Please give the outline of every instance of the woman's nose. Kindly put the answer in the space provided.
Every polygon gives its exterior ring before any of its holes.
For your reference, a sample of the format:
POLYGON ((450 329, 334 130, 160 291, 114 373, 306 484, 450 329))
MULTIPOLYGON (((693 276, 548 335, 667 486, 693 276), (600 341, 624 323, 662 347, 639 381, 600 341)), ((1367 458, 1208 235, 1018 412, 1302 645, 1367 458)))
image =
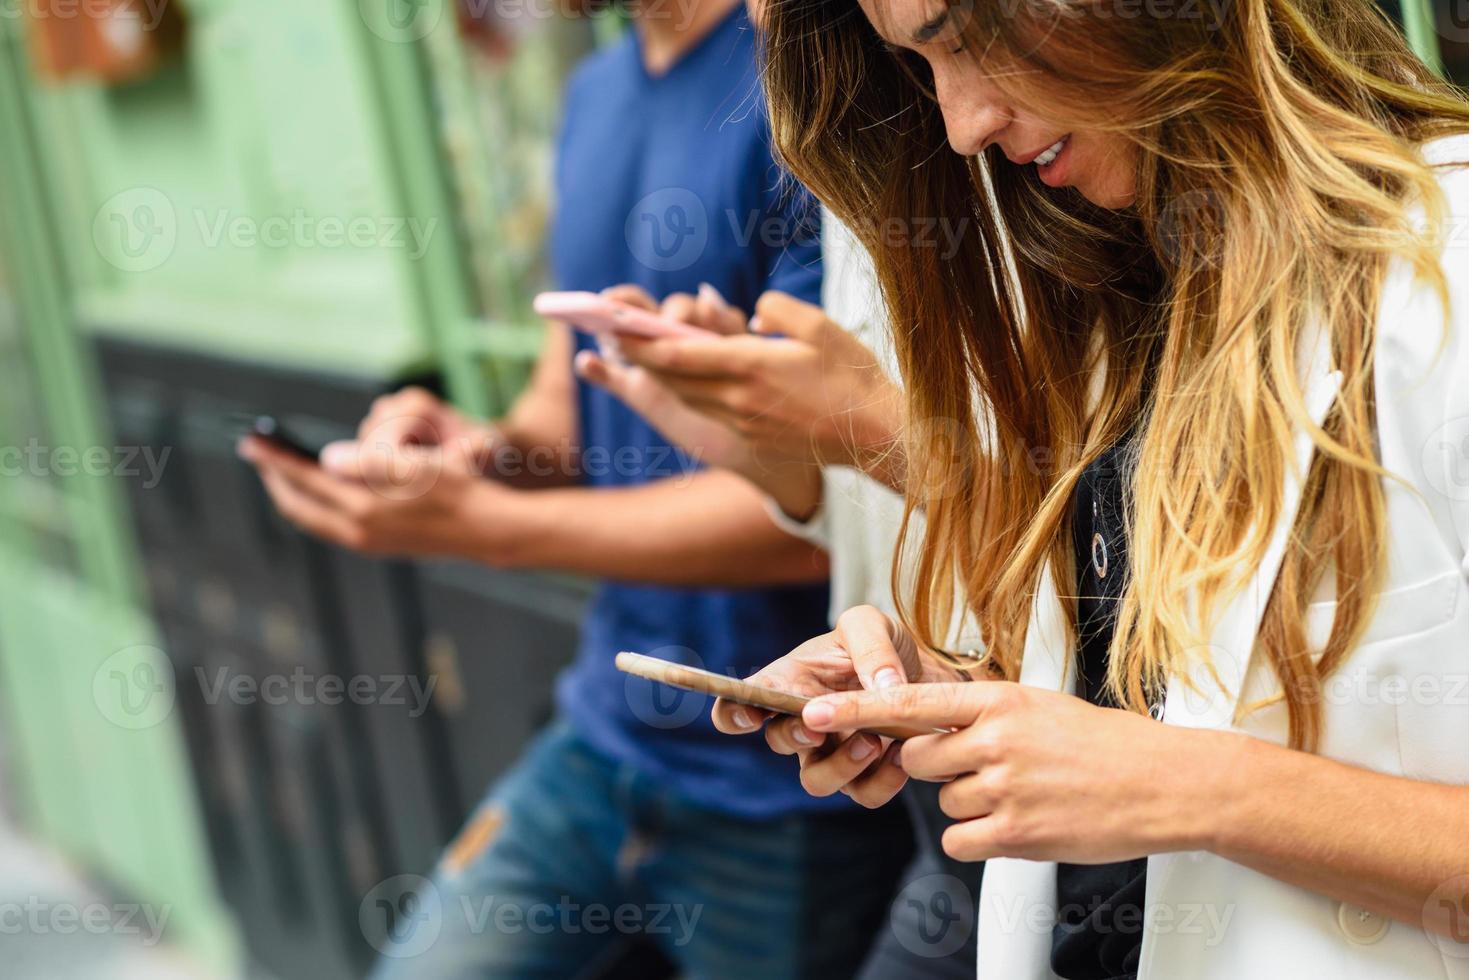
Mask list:
POLYGON ((948 141, 955 152, 968 156, 978 155, 1008 124, 1012 114, 1001 102, 971 88, 966 91, 963 85, 950 84, 938 87, 937 93, 946 128, 948 141))

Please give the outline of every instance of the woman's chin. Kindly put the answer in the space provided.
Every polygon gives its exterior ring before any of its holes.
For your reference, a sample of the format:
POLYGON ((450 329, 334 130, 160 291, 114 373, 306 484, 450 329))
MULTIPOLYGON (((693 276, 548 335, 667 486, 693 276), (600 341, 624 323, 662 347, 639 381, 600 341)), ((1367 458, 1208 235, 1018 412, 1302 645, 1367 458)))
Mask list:
POLYGON ((1125 210, 1135 205, 1138 197, 1136 188, 1121 189, 1076 187, 1077 191, 1091 203, 1098 207, 1109 210, 1125 210))

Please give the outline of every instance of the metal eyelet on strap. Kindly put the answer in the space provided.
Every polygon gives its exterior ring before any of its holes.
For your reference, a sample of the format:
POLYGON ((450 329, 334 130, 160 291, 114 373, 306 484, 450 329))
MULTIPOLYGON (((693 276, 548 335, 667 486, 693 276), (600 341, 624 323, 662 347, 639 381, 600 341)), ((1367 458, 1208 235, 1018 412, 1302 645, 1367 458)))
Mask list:
POLYGON ((982 670, 993 678, 998 677, 1002 674, 988 652, 973 647, 962 651, 938 650, 934 651, 956 661, 969 661, 968 665, 961 668, 966 671, 965 679, 969 679, 968 671, 982 670))
POLYGON ((1101 533, 1094 533, 1091 548, 1092 565, 1098 577, 1102 579, 1106 578, 1109 566, 1109 558, 1106 541, 1101 533))

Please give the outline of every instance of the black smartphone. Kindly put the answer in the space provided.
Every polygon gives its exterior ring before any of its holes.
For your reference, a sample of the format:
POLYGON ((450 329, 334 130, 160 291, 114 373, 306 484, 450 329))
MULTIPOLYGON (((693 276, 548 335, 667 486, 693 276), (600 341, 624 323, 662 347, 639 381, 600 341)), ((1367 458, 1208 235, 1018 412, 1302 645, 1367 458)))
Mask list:
POLYGON ((315 462, 320 462, 320 447, 313 448, 275 417, 267 413, 251 417, 249 424, 249 432, 297 455, 315 462))

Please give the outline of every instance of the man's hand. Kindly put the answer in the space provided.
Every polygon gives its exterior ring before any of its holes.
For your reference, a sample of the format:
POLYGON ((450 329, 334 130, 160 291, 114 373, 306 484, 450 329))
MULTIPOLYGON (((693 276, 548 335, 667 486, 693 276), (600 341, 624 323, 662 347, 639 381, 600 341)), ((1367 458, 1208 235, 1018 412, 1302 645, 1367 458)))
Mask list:
POLYGON ((473 420, 425 389, 418 387, 409 387, 400 391, 377 398, 358 428, 356 444, 369 450, 390 454, 411 447, 437 447, 442 449, 450 465, 467 469, 476 473, 489 473, 492 469, 496 454, 505 443, 498 428, 492 424, 473 420))
POLYGON ((256 467, 267 491, 280 513, 297 528, 324 540, 355 551, 377 555, 447 556, 476 559, 496 564, 507 562, 515 552, 518 530, 517 505, 523 494, 480 476, 467 465, 468 458, 430 446, 407 445, 394 450, 353 442, 335 443, 325 448, 321 466, 270 445, 266 440, 250 437, 240 443, 239 454, 256 467))

